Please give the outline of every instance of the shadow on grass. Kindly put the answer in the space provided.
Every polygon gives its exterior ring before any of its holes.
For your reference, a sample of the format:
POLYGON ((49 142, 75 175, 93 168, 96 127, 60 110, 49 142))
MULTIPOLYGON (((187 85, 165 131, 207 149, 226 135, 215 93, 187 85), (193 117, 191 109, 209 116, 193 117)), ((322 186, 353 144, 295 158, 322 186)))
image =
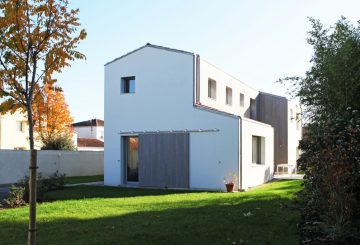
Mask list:
POLYGON ((45 195, 46 200, 50 201, 59 200, 75 200, 87 198, 118 198, 129 197, 152 196, 156 196, 174 194, 195 193, 199 191, 181 190, 155 189, 135 188, 107 187, 109 186, 76 186, 74 187, 68 187, 62 190, 48 192, 45 195))
MULTIPOLYGON (((298 244, 297 232, 298 212, 293 207, 293 202, 286 198, 276 198, 269 200, 269 195, 265 195, 263 200, 250 200, 238 202, 238 195, 230 198, 234 203, 226 203, 221 199, 217 199, 199 206, 199 201, 192 201, 192 205, 180 206, 171 206, 167 209, 161 210, 141 211, 106 217, 85 219, 65 218, 55 219, 41 217, 38 221, 38 244, 173 244, 298 244)), ((0 235, 2 244, 26 244, 26 222, 5 221, 0 219, 0 235)), ((52 212, 60 212, 55 210, 52 212)))

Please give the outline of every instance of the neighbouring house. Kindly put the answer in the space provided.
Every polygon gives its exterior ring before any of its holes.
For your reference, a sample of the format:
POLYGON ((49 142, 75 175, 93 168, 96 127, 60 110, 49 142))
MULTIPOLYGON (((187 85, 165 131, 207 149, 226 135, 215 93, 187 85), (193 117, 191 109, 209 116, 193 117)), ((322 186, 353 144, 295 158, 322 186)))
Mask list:
POLYGON ((25 114, 18 110, 13 113, 13 114, 9 112, 3 115, 0 114, 0 149, 25 150, 30 149, 29 143, 28 122, 25 114))
POLYGON ((290 102, 285 98, 261 92, 245 84, 205 61, 198 55, 184 51, 148 44, 105 64, 105 120, 107 121, 105 133, 104 175, 105 185, 118 186, 128 186, 132 185, 149 187, 225 190, 224 180, 231 172, 237 175, 236 187, 242 191, 273 179, 274 164, 288 163, 296 160, 296 150, 301 134, 300 108, 290 102))
POLYGON ((77 142, 76 140, 78 150, 83 151, 103 151, 104 149, 104 121, 99 119, 92 119, 85 121, 79 122, 72 124, 76 137, 77 137, 77 142))

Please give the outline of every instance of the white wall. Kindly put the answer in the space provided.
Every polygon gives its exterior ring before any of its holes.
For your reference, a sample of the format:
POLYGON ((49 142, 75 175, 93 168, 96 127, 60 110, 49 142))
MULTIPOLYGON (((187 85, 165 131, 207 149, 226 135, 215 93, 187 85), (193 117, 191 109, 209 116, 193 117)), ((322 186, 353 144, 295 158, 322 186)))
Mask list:
POLYGON ((105 185, 122 185, 122 179, 120 131, 184 130, 211 129, 218 128, 220 132, 208 133, 191 133, 190 138, 190 188, 197 188, 224 189, 223 178, 231 171, 238 172, 238 118, 230 116, 226 116, 200 109, 196 109, 193 104, 193 82, 194 78, 193 69, 193 54, 171 52, 150 47, 146 47, 132 54, 105 66, 105 119, 106 123, 105 138, 105 160, 104 164, 105 178, 105 185), (120 94, 121 77, 136 76, 135 94, 120 94))
POLYGON ((250 98, 255 99, 258 95, 260 92, 243 83, 239 80, 224 72, 218 68, 205 61, 200 58, 200 100, 201 104, 229 113, 243 117, 250 117, 250 98), (208 97, 208 79, 210 78, 216 81, 216 100, 208 97), (232 105, 226 105, 226 87, 232 88, 232 105), (240 93, 244 93, 244 105, 242 108, 240 105, 240 93))
POLYGON ((297 128, 297 121, 296 115, 298 114, 301 120, 301 110, 299 105, 292 101, 288 101, 288 164, 296 164, 297 157, 296 159, 297 154, 296 152, 300 141, 302 137, 302 128, 301 121, 299 122, 299 128, 297 128), (293 112, 293 119, 291 119, 291 108, 293 112))
MULTIPOLYGON (((38 151, 38 172, 41 172, 45 176, 53 175, 57 170, 60 173, 64 173, 68 176, 84 176, 99 175, 103 174, 103 152, 85 151, 80 152, 72 151, 74 152, 64 151, 38 151)), ((29 158, 30 154, 28 151, 0 150, 0 184, 16 183, 16 182, 27 174, 28 175, 29 158)))
POLYGON ((243 178, 242 185, 243 189, 247 189, 251 187, 259 185, 272 179, 273 174, 274 170, 274 129, 269 125, 265 124, 249 119, 243 118, 241 122, 242 122, 242 162, 243 178), (260 136, 265 138, 265 164, 258 164, 252 163, 252 136, 260 136))
POLYGON ((104 127, 102 126, 82 126, 78 127, 74 127, 74 129, 78 136, 76 137, 81 138, 91 138, 98 139, 103 141, 104 139, 104 127))

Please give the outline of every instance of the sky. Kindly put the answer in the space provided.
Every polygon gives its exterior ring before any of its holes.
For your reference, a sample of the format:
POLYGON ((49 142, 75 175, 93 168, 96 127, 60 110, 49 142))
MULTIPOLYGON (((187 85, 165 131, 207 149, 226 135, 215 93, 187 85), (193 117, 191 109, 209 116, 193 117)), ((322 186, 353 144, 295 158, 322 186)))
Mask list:
POLYGON ((307 17, 313 17, 320 20, 326 28, 332 26, 341 16, 345 16, 348 20, 354 24, 360 19, 360 1, 355 0, 247 0, 113 0, 76 0, 71 2, 70 8, 80 8, 79 16, 82 27, 86 29, 88 36, 77 48, 87 56, 87 60, 71 62, 72 66, 63 70, 57 77, 60 85, 64 90, 65 96, 75 122, 96 118, 104 119, 104 64, 124 54, 148 43, 189 51, 199 54, 202 58, 245 83, 261 91, 289 97, 284 86, 275 82, 280 78, 287 76, 303 76, 310 66, 309 62, 312 55, 312 47, 306 42, 307 34, 311 27, 307 17))

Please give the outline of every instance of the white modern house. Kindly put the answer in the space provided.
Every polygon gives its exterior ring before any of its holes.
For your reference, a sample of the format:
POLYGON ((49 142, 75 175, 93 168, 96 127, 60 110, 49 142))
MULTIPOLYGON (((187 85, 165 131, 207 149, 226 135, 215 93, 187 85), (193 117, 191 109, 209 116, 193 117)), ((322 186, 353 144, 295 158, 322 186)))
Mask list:
POLYGON ((77 149, 80 151, 103 151, 104 149, 104 121, 100 119, 91 119, 90 120, 73 123, 72 126, 74 130, 74 135, 76 136, 75 143, 77 145, 77 149))
POLYGON ((134 185, 148 187, 160 187, 221 190, 225 189, 224 180, 230 172, 238 176, 236 183, 237 189, 243 190, 259 185, 272 179, 275 164, 289 163, 296 160, 296 148, 301 135, 301 124, 298 131, 294 117, 298 117, 300 108, 294 106, 285 98, 260 92, 203 60, 198 55, 184 51, 148 44, 105 64, 105 137, 104 174, 106 185, 117 186, 125 186, 134 185), (278 108, 276 104, 284 105, 278 108))

